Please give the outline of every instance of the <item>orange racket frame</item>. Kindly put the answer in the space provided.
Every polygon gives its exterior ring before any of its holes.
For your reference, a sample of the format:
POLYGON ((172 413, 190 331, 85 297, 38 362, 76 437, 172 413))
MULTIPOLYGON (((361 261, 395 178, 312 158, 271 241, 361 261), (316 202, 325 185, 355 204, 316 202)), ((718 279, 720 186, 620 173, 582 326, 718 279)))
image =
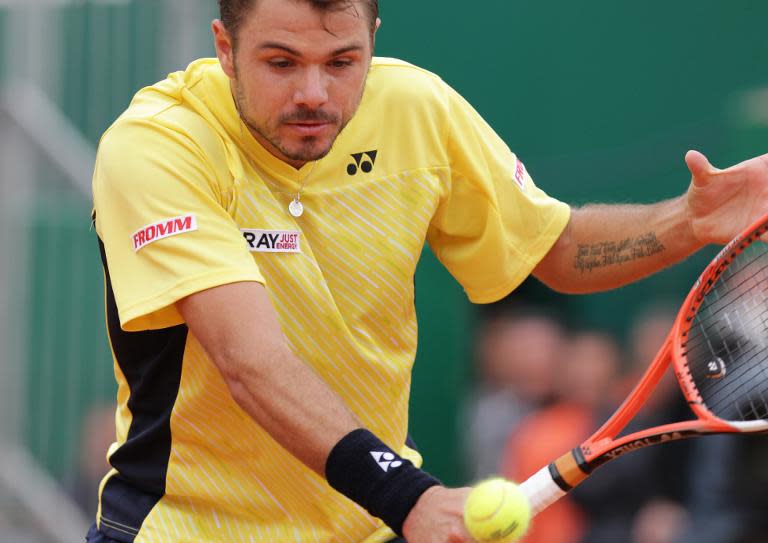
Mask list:
POLYGON ((579 446, 563 455, 526 480, 520 487, 529 498, 533 516, 541 511, 586 479, 596 468, 626 453, 652 445, 703 435, 722 433, 768 433, 768 420, 737 422, 723 420, 712 413, 705 405, 691 375, 685 353, 685 343, 695 316, 703 300, 722 274, 739 254, 759 238, 768 235, 768 215, 763 217, 725 247, 704 270, 685 300, 663 345, 641 379, 622 404, 602 427, 579 446), (653 427, 623 436, 618 436, 644 405, 671 365, 682 392, 697 419, 653 427))

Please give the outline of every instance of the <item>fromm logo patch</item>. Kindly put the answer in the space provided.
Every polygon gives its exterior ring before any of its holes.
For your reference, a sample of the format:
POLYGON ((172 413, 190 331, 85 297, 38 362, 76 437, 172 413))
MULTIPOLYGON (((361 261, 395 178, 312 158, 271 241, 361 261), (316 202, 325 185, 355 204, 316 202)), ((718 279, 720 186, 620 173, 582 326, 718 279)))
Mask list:
POLYGON ((149 244, 161 239, 197 230, 198 227, 195 215, 190 214, 183 216, 167 219, 146 226, 137 231, 131 236, 131 240, 134 251, 138 251, 149 244))

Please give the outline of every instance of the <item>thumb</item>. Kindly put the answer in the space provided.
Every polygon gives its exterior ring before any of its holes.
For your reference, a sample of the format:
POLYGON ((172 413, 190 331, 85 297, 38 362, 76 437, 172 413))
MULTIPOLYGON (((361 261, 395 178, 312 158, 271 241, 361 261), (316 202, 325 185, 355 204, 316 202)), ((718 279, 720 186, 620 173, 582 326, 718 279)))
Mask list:
POLYGON ((702 186, 707 184, 712 176, 720 170, 711 165, 707 158, 701 153, 694 150, 689 150, 685 156, 685 161, 693 177, 693 181, 696 186, 702 186))

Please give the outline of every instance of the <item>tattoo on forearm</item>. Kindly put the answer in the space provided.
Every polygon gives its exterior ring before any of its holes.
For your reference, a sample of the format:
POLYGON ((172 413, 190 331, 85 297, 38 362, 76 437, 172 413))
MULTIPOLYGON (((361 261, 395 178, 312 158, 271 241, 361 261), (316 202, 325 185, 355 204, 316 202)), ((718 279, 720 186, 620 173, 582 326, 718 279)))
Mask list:
POLYGON ((633 239, 628 238, 621 241, 605 241, 600 243, 579 245, 574 262, 574 268, 582 272, 588 272, 594 269, 606 267, 613 265, 618 265, 657 254, 665 250, 664 245, 658 240, 655 233, 651 232, 633 239))

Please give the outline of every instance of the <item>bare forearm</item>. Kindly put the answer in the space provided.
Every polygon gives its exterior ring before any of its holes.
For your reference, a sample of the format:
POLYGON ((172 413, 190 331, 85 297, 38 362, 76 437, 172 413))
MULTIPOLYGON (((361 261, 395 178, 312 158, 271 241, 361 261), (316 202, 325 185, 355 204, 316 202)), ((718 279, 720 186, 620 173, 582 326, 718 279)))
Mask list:
POLYGON ((412 509, 426 490, 441 483, 405 459, 362 426, 338 395, 307 365, 289 349, 267 292, 263 286, 255 283, 233 283, 198 292, 176 303, 178 308, 194 336, 198 339, 222 374, 235 401, 283 447, 308 467, 324 477, 330 486, 383 521, 397 533, 402 533, 403 526, 412 509), (386 463, 393 469, 383 469, 374 455, 376 451, 398 460, 386 463))
POLYGON ((283 447, 320 475, 324 475, 325 465, 329 452, 340 439, 353 430, 362 426, 351 413, 339 397, 305 364, 287 351, 275 355, 269 363, 260 365, 258 371, 242 372, 236 377, 226 379, 236 402, 283 447))
POLYGON ((612 289, 640 279, 677 262, 699 249, 703 245, 693 236, 687 216, 684 197, 649 205, 590 205, 573 211, 568 227, 553 248, 534 271, 534 275, 551 287, 562 292, 583 293, 612 289))
POLYGON ((282 446, 310 468, 323 476, 328 453, 342 437, 361 426, 339 396, 307 365, 294 355, 287 345, 265 290, 262 286, 254 283, 241 283, 222 286, 196 294, 176 304, 190 328, 221 372, 236 402, 282 446))

